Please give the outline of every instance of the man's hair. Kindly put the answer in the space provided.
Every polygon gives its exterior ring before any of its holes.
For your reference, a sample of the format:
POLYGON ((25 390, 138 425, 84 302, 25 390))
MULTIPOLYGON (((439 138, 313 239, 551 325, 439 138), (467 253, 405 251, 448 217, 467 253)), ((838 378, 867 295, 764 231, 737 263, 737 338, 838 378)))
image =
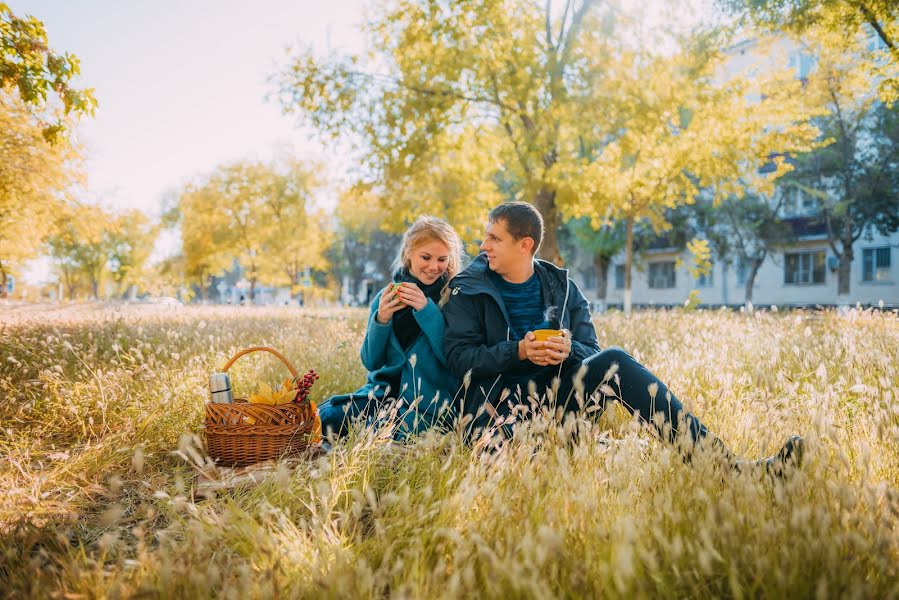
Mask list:
POLYGON ((530 236, 534 241, 533 253, 537 252, 542 241, 544 233, 544 223, 542 215, 534 206, 527 202, 511 201, 500 205, 492 209, 488 216, 488 221, 493 224, 500 220, 504 221, 509 232, 517 241, 530 236))

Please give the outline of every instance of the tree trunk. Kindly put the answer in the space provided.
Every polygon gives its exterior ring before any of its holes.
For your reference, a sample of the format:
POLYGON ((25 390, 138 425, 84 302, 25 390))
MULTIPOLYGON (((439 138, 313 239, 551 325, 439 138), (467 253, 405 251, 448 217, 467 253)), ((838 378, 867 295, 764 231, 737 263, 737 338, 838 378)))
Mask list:
POLYGON ((92 290, 94 299, 99 302, 99 281, 96 279, 92 278, 91 281, 92 290))
POLYGON ((564 265, 558 243, 558 232, 561 224, 561 220, 555 202, 556 191, 542 188, 536 194, 534 204, 543 217, 544 223, 544 238, 538 252, 537 256, 560 266, 564 265))
POLYGON ((254 277, 250 279, 249 298, 249 302, 252 304, 255 298, 255 290, 257 279, 254 277))
POLYGON ((842 237, 840 241, 842 246, 842 252, 839 256, 838 279, 838 298, 840 304, 848 304, 850 291, 851 279, 851 266, 854 258, 852 232, 852 219, 847 215, 842 237))
POLYGON ((2 264, 2 261, 0 261, 0 298, 7 298, 7 274, 2 264))
POLYGON ((838 276, 838 296, 840 304, 848 304, 849 300, 851 277, 851 269, 852 259, 851 252, 844 251, 839 257, 838 276))
POLYGON ((745 286, 745 304, 748 310, 753 300, 753 292, 754 282, 758 272, 764 260, 764 257, 754 259, 751 261, 749 273, 748 273, 745 286))
POLYGON ((594 266, 596 281, 596 296, 598 300, 605 304, 607 296, 608 278, 608 274, 611 258, 604 254, 598 253, 594 255, 594 266))
POLYGON ((634 217, 628 217, 626 223, 625 263, 624 310, 625 314, 630 314, 632 310, 632 279, 631 275, 633 258, 634 226, 634 217))

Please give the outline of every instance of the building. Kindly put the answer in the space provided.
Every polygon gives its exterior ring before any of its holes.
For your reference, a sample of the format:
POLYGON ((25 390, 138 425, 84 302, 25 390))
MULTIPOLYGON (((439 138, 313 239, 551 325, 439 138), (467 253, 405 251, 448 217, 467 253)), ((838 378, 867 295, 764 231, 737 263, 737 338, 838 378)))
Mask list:
MULTIPOLYGON (((816 199, 796 188, 778 188, 776 199, 783 201, 779 218, 792 229, 794 242, 774 252, 769 252, 757 273, 752 290, 752 302, 756 305, 799 306, 833 306, 847 303, 899 307, 899 232, 885 236, 872 229, 865 232, 853 246, 849 297, 839 297, 837 271, 839 262, 827 239, 825 224, 820 217, 820 207, 816 199)), ((688 269, 692 259, 687 251, 672 247, 662 237, 636 258, 632 275, 632 301, 635 306, 672 306, 684 304, 695 291, 701 304, 716 306, 739 306, 746 303, 746 285, 748 266, 736 257, 719 257, 708 276, 693 278, 688 269)), ((783 59, 799 79, 805 79, 814 67, 815 58, 784 36, 771 41, 762 51, 758 40, 746 40, 728 49, 729 59, 725 74, 739 72, 751 73, 776 66, 778 58, 783 59)), ((624 301, 624 252, 613 258, 608 277, 605 303, 611 306, 622 306, 624 301)), ((595 276, 580 277, 588 296, 598 297, 595 288, 595 276)))

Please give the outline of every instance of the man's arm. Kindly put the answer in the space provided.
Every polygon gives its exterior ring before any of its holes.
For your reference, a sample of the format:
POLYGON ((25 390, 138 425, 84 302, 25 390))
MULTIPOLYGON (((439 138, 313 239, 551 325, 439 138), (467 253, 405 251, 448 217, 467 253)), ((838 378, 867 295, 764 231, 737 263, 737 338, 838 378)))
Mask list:
POLYGON ((447 368, 456 376, 462 378, 469 370, 475 379, 494 376, 517 370, 521 362, 518 357, 519 343, 514 341, 503 341, 491 346, 486 346, 486 332, 480 318, 477 303, 473 297, 463 294, 451 295, 443 311, 446 322, 444 341, 447 368))
POLYGON ((569 292, 569 328, 571 332, 571 352, 566 362, 580 362, 600 351, 595 329, 587 300, 575 284, 571 281, 569 292))

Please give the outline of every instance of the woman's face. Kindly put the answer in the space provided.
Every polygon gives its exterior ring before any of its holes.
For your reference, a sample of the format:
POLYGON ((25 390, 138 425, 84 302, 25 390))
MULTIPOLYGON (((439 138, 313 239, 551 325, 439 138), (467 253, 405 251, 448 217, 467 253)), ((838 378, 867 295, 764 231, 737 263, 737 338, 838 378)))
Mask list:
POLYGON ((415 246, 409 254, 410 263, 409 270, 412 275, 424 284, 429 285, 437 281, 447 271, 450 250, 442 241, 431 240, 415 246))

